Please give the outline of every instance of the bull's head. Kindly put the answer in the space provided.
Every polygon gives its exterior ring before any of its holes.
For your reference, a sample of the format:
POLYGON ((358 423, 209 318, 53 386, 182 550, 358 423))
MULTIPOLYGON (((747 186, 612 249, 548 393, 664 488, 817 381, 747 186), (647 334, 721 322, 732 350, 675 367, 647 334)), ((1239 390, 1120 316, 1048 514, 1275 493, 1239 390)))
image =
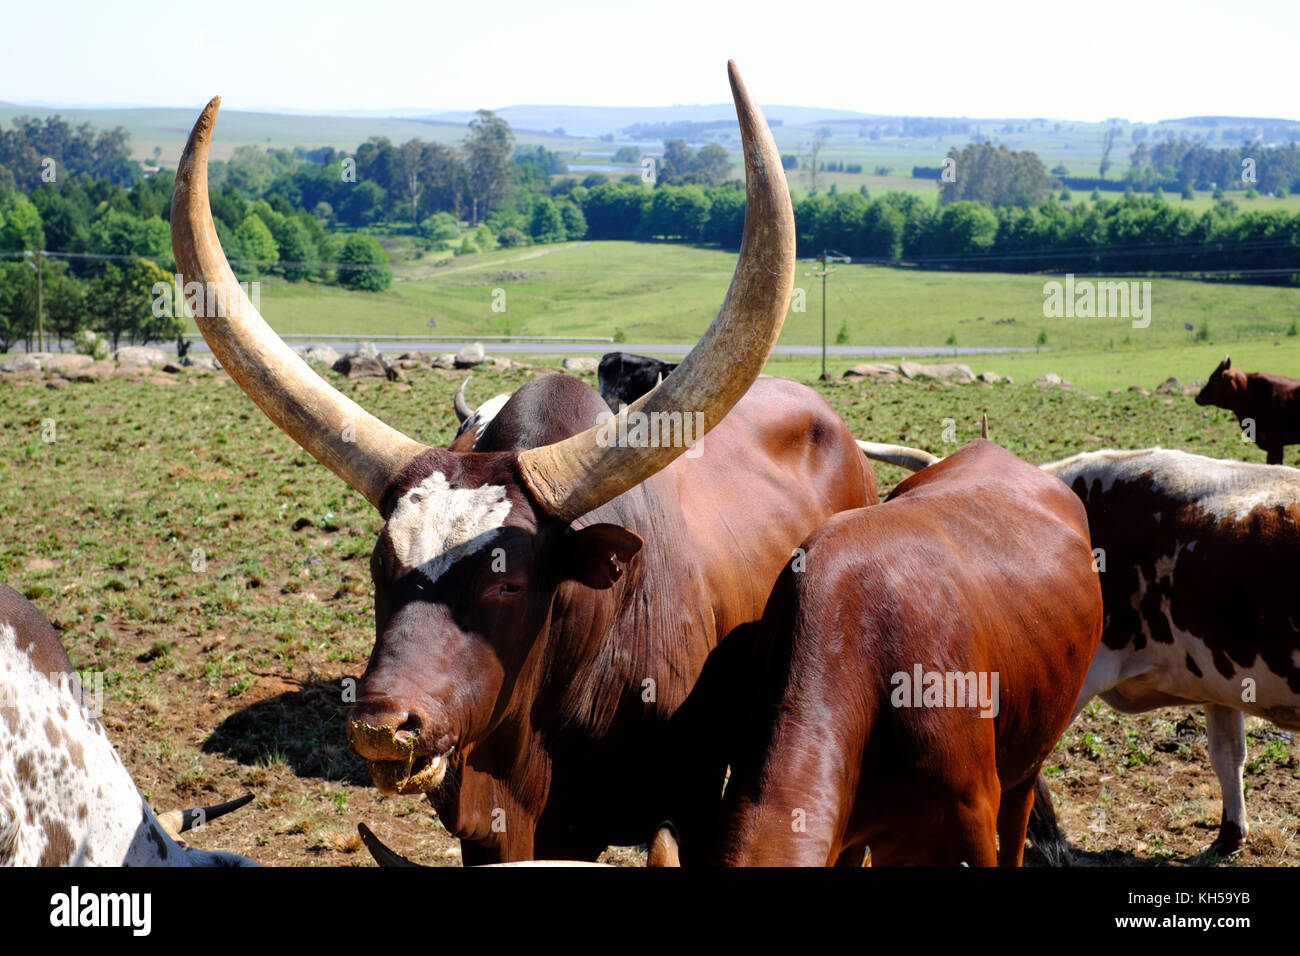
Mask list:
MULTIPOLYGON (((515 684, 547 623, 556 589, 566 580, 597 589, 611 587, 641 546, 640 537, 617 525, 569 524, 666 467, 685 447, 625 447, 602 441, 595 414, 607 409, 591 389, 569 378, 591 399, 591 427, 537 448, 476 452, 430 448, 387 426, 334 389, 277 337, 238 286, 217 238, 208 200, 207 156, 219 101, 211 101, 194 127, 179 165, 172 203, 172 241, 178 268, 186 280, 203 283, 207 308, 195 320, 223 367, 277 425, 375 506, 385 521, 372 557, 377 641, 347 728, 354 751, 371 761, 374 781, 385 792, 426 792, 439 784, 454 749, 466 754, 504 718, 515 684)), ((746 161, 747 213, 738 264, 722 309, 693 351, 664 383, 622 413, 703 412, 706 431, 717 423, 753 383, 779 335, 794 276, 794 222, 781 162, 770 132, 734 68, 728 64, 746 161)))
POLYGON ((1197 405, 1209 405, 1226 408, 1234 407, 1238 398, 1245 393, 1246 375, 1238 369, 1232 368, 1230 356, 1226 356, 1216 368, 1195 398, 1197 405))

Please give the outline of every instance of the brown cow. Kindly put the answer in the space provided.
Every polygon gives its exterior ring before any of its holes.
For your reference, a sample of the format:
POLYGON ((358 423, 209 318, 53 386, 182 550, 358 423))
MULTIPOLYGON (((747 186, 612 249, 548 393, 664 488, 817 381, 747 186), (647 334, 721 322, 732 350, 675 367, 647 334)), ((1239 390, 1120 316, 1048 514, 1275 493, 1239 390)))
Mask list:
POLYGON ((1300 444, 1300 380, 1266 373, 1245 373, 1232 367, 1230 357, 1226 355, 1194 400, 1197 404, 1217 406, 1231 411, 1249 435, 1253 427, 1254 444, 1266 452, 1268 464, 1279 465, 1283 463, 1285 445, 1300 444))
POLYGON ((842 420, 811 389, 773 378, 753 384, 780 331, 794 276, 794 222, 778 150, 732 65, 730 71, 746 159, 746 220, 735 276, 721 311, 695 349, 661 385, 609 421, 610 409, 594 390, 573 376, 547 375, 522 385, 474 439, 472 452, 426 447, 372 417, 321 379, 275 336, 239 288, 217 241, 208 201, 206 159, 218 103, 213 100, 192 132, 177 173, 171 218, 174 254, 184 278, 201 282, 218 306, 195 319, 224 368, 275 423, 364 495, 385 519, 372 558, 377 640, 347 723, 352 748, 371 762, 372 777, 383 792, 426 793, 470 864, 535 858, 593 859, 608 844, 643 844, 663 818, 671 818, 698 854, 708 842, 695 829, 715 815, 725 773, 712 686, 701 674, 726 659, 730 633, 759 619, 770 588, 795 546, 834 512, 875 503, 874 478, 842 420))
POLYGON ((715 863, 734 865, 860 865, 869 846, 872 865, 1020 865, 1035 779, 1066 725, 1101 631, 1101 598, 1083 506, 1062 484, 987 440, 978 439, 899 485, 884 504, 835 515, 811 537, 780 577, 762 619, 757 643, 767 661, 753 682, 760 689, 756 712, 741 718, 715 863))

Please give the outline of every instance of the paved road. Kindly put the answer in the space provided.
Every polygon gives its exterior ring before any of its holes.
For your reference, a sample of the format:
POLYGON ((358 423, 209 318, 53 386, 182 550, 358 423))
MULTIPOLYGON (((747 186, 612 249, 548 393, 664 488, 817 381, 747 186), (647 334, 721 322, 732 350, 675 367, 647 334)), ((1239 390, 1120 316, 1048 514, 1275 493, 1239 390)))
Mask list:
MULTIPOLYGON (((647 355, 685 356, 693 346, 684 344, 650 343, 484 343, 485 350, 491 355, 601 355, 615 350, 647 355)), ((864 358, 905 355, 928 356, 955 356, 1003 353, 1029 352, 1035 349, 1022 347, 882 346, 837 346, 827 347, 827 356, 864 358)), ((377 337, 370 339, 382 351, 392 353, 411 351, 443 353, 457 351, 467 343, 402 341, 391 341, 377 337)), ((816 345, 777 345, 773 351, 773 355, 794 356, 819 356, 822 348, 816 345)), ((328 345, 343 354, 353 350, 355 345, 335 340, 316 343, 307 338, 291 342, 293 348, 308 347, 314 344, 328 345)), ((197 340, 190 349, 195 354, 208 351, 206 344, 197 340)), ((174 344, 157 346, 174 351, 174 344)))

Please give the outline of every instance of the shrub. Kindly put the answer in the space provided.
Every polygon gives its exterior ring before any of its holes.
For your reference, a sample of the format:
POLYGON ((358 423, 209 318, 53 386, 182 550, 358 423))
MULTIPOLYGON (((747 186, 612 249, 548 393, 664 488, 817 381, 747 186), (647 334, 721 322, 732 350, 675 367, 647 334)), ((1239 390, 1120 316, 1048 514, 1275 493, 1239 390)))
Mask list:
POLYGON ((379 242, 372 237, 352 234, 345 242, 339 254, 338 284, 347 288, 373 292, 382 291, 390 286, 392 275, 388 267, 389 257, 379 242))
POLYGON ((507 227, 498 234, 497 239, 500 246, 504 248, 514 248, 526 245, 528 244, 528 237, 519 229, 512 227, 507 227))

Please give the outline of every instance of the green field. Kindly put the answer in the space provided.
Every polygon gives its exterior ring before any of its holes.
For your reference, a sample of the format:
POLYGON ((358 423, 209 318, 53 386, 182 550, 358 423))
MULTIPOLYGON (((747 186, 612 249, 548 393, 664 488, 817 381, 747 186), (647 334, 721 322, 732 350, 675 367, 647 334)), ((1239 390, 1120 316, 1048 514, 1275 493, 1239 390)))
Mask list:
MULTIPOLYGON (((1171 374, 1186 382, 1205 377, 1226 351, 1242 366, 1300 376, 1300 337, 1286 334, 1300 319, 1300 291, 1290 288, 1156 278, 1151 281, 1151 322, 1149 328, 1133 329, 1131 319, 1045 318, 1043 286, 1048 277, 1008 274, 932 272, 847 264, 828 280, 828 324, 832 340, 843 322, 850 346, 932 346, 935 354, 951 354, 950 337, 961 347, 1034 347, 1041 331, 1047 332, 1047 345, 1040 352, 963 357, 977 372, 988 369, 1024 380, 1052 371, 1092 391, 1138 384, 1152 387, 1171 374), (1208 339, 1199 342, 1186 326, 1207 327, 1208 339)), ((628 343, 693 343, 708 324, 722 299, 735 262, 735 254, 675 244, 594 242, 504 250, 440 261, 434 255, 397 264, 393 287, 382 293, 351 292, 323 284, 262 280, 261 311, 280 333, 427 336, 429 318, 436 318, 438 335, 612 336, 620 330, 628 343), (496 290, 503 290, 505 312, 492 311, 496 290)), ((804 290, 804 311, 788 315, 780 344, 811 345, 821 342, 821 282, 807 277, 808 263, 801 261, 795 288, 804 290)), ((820 370, 820 359, 774 357, 770 367, 803 379, 820 370)), ((835 375, 866 358, 831 357, 830 368, 835 375)))

